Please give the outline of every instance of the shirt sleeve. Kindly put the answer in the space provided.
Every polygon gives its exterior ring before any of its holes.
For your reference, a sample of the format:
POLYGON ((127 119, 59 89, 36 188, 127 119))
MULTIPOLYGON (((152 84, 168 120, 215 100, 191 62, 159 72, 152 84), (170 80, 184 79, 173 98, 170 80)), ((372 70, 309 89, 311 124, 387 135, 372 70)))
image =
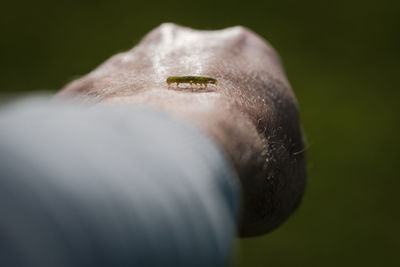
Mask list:
POLYGON ((240 194, 237 179, 230 164, 216 144, 198 129, 159 111, 141 107, 121 108, 91 107, 67 103, 51 103, 46 100, 31 100, 16 103, 0 109, 0 266, 223 266, 228 264, 235 237, 240 194))

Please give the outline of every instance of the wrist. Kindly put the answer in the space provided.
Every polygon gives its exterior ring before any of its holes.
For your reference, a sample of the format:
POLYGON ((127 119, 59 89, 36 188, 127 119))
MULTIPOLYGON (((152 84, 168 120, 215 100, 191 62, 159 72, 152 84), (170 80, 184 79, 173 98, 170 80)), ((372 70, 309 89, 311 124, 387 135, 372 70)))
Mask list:
POLYGON ((257 188, 263 183, 262 178, 266 176, 265 171, 265 153, 266 141, 264 137, 258 133, 253 121, 243 112, 242 113, 236 105, 231 99, 218 94, 209 93, 205 94, 198 94, 196 98, 185 93, 164 90, 160 91, 156 90, 147 90, 132 96, 113 97, 106 100, 106 104, 118 105, 125 104, 150 106, 161 110, 200 128, 207 135, 220 147, 222 151, 233 166, 240 181, 242 196, 242 213, 239 224, 240 234, 245 236, 249 234, 255 226, 254 224, 257 219, 253 212, 253 203, 251 194, 257 192, 257 188))

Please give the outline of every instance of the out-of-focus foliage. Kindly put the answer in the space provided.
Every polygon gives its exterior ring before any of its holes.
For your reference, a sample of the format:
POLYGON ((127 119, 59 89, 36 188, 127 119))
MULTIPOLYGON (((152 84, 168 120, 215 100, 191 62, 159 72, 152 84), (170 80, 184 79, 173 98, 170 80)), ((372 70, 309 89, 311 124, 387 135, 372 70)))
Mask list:
POLYGON ((398 62, 400 58, 400 1, 356 1, 346 0, 324 1, 253 1, 214 1, 206 0, 194 2, 173 0, 133 1, 65 1, 23 0, 3 2, 0 11, 1 48, 0 67, 0 95, 47 90, 56 90, 69 81, 88 72, 111 55, 130 48, 147 32, 162 22, 172 22, 200 29, 216 29, 240 24, 249 27, 267 39, 281 54, 290 81, 298 97, 304 129, 309 145, 308 156, 309 182, 304 201, 296 214, 281 228, 264 237, 239 241, 235 261, 238 266, 399 266, 400 236, 399 192, 400 180, 395 168, 398 161, 399 145, 397 139, 399 120, 397 109, 400 91, 396 83, 400 70, 398 62))

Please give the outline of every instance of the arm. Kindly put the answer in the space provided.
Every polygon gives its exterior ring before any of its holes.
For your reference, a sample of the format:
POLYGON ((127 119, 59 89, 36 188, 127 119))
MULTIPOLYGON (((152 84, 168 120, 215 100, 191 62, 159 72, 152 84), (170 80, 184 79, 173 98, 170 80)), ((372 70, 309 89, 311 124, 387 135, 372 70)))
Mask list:
POLYGON ((277 54, 265 41, 247 29, 236 27, 218 31, 197 31, 170 24, 164 24, 147 35, 141 43, 130 51, 116 55, 92 72, 68 85, 59 93, 58 98, 75 98, 88 103, 91 108, 80 109, 75 106, 64 108, 56 102, 56 107, 47 107, 40 103, 28 109, 24 104, 10 113, 5 112, 0 116, 1 132, 0 144, 1 168, 2 209, 1 234, 2 258, 6 263, 36 265, 111 265, 162 261, 176 265, 203 261, 206 266, 226 263, 237 225, 242 236, 260 235, 272 230, 286 219, 299 203, 305 185, 305 164, 304 149, 295 98, 281 68, 277 54), (166 82, 169 76, 195 76, 209 77, 215 82, 207 90, 186 84, 180 87, 172 87, 166 82), (161 111, 156 115, 130 108, 141 106, 161 111), (241 217, 236 225, 237 201, 241 201, 241 217), (240 190, 235 178, 239 178, 240 190), (120 106, 128 108, 121 111, 120 106))
POLYGON ((60 92, 59 97, 74 97, 96 103, 116 106, 123 105, 138 105, 151 106, 171 114, 197 126, 215 140, 233 164, 240 179, 243 195, 241 221, 238 228, 242 236, 260 235, 270 231, 282 223, 295 209, 299 203, 304 190, 306 178, 304 144, 299 121, 296 100, 282 68, 278 55, 271 46, 260 37, 243 27, 233 27, 218 31, 198 31, 172 24, 164 24, 151 32, 132 50, 114 56, 92 72, 68 85, 60 92), (202 90, 188 84, 178 87, 170 86, 165 82, 169 76, 186 76, 195 75, 210 77, 218 80, 218 85, 202 90))

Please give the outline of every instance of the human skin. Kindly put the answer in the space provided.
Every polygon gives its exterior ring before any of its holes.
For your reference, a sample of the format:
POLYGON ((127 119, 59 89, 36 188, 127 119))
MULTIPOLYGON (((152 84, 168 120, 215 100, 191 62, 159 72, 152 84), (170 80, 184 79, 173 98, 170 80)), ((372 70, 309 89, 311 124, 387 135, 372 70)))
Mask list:
POLYGON ((303 194, 306 178, 304 144, 298 115, 297 102, 283 71, 279 57, 273 48, 259 36, 247 29, 240 26, 214 31, 199 31, 169 23, 161 25, 147 34, 141 42, 129 51, 115 55, 86 76, 72 82, 64 87, 57 97, 75 97, 95 103, 110 105, 145 105, 160 109, 197 126, 217 142, 233 165, 239 178, 242 190, 242 213, 237 232, 242 236, 254 236, 267 233, 282 223, 297 207, 303 194), (211 77, 218 80, 218 85, 208 85, 206 89, 200 86, 187 84, 169 85, 165 82, 169 76, 198 76, 211 77))

